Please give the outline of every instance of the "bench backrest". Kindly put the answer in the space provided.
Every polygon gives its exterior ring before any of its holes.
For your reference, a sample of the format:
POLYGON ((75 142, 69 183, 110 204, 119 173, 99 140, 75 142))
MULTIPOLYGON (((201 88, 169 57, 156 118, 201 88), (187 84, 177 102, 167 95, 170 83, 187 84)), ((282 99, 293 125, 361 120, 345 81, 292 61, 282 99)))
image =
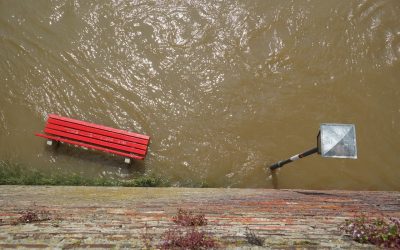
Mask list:
POLYGON ((128 154, 137 159, 142 159, 146 156, 150 137, 145 135, 135 133, 109 127, 104 126, 82 121, 56 115, 50 113, 44 131, 46 134, 58 136, 68 142, 75 141, 79 143, 71 143, 80 145, 79 142, 81 142, 83 146, 92 146, 92 148, 101 149, 111 149, 109 150, 102 150, 114 153, 114 151, 119 152, 125 156, 128 154))

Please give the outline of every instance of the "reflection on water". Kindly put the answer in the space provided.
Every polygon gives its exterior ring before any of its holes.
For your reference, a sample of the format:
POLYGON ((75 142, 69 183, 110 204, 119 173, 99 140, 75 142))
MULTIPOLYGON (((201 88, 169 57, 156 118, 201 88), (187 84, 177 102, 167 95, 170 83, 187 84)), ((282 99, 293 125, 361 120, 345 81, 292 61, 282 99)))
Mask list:
POLYGON ((354 123, 357 129, 359 160, 334 160, 313 156, 281 169, 277 174, 280 188, 341 189, 400 189, 400 176, 398 150, 400 142, 400 87, 400 26, 398 20, 400 5, 398 1, 204 1, 33 1, 0 1, 0 157, 50 172, 59 169, 91 176, 105 175, 120 178, 150 173, 156 174, 176 185, 197 186, 205 183, 209 186, 240 187, 274 187, 266 171, 265 166, 316 145, 316 135, 321 122, 354 123), (152 139, 148 158, 129 169, 120 158, 66 147, 59 152, 49 152, 41 139, 32 135, 43 128, 45 119, 49 112, 150 135, 152 139))

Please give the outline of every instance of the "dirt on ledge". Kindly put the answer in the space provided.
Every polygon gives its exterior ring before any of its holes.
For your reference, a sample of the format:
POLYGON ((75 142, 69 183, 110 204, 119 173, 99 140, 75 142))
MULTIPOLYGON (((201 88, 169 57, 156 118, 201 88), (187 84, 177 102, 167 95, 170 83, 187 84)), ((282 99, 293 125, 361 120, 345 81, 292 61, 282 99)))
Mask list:
POLYGON ((173 218, 180 209, 198 214, 204 215, 208 223, 195 229, 206 233, 216 241, 221 248, 302 248, 364 248, 372 247, 353 242, 350 238, 340 232, 339 227, 346 219, 362 213, 374 216, 400 217, 400 192, 323 191, 253 189, 139 188, 109 187, 13 186, 0 186, 0 248, 74 249, 78 248, 115 249, 127 249, 160 248, 165 238, 165 233, 169 230, 177 230, 173 218), (252 245, 245 233, 250 231, 263 242, 261 246, 252 245))

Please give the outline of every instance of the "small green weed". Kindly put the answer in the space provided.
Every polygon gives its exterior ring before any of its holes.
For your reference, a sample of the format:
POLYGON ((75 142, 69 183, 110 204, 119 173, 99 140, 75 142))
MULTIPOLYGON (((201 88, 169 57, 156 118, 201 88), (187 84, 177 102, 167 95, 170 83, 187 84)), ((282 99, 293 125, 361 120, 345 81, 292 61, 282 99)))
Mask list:
POLYGON ((246 228, 245 237, 248 243, 252 245, 263 246, 265 240, 255 234, 253 231, 248 228, 246 228))
POLYGON ((26 211, 20 216, 16 222, 19 223, 28 223, 44 221, 50 220, 50 217, 48 212, 42 211, 38 212, 32 211, 26 211))
POLYGON ((87 178, 79 175, 73 174, 58 173, 48 174, 43 173, 35 169, 22 168, 19 164, 11 163, 8 161, 0 160, 0 185, 49 185, 72 186, 113 186, 136 187, 155 187, 163 185, 162 181, 158 178, 153 176, 144 176, 128 180, 117 180, 106 178, 87 178))
POLYGON ((375 218, 369 218, 365 215, 360 215, 346 221, 340 228, 342 230, 346 233, 350 235, 353 240, 360 243, 367 243, 375 245, 380 247, 387 248, 391 248, 400 249, 400 220, 396 218, 385 218, 381 217, 375 218))
POLYGON ((153 248, 152 244, 153 240, 153 237, 149 232, 147 223, 146 223, 144 228, 144 232, 141 234, 141 238, 144 244, 146 250, 147 249, 151 249, 153 248))

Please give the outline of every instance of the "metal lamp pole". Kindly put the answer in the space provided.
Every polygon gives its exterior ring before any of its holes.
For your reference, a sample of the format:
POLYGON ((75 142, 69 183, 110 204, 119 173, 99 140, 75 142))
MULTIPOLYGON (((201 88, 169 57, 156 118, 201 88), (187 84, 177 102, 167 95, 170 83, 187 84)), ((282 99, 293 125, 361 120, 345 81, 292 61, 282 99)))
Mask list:
POLYGON ((343 158, 349 158, 356 159, 357 157, 356 137, 355 130, 355 126, 352 124, 334 124, 324 123, 320 125, 320 130, 317 136, 317 147, 311 149, 302 153, 293 156, 288 159, 277 162, 270 166, 269 165, 270 170, 274 170, 279 168, 289 163, 313 154, 318 153, 324 157, 343 158))
POLYGON ((302 153, 295 155, 285 160, 280 161, 275 163, 269 167, 272 170, 274 170, 281 167, 286 164, 297 160, 313 154, 318 152, 318 147, 316 147, 302 153))

